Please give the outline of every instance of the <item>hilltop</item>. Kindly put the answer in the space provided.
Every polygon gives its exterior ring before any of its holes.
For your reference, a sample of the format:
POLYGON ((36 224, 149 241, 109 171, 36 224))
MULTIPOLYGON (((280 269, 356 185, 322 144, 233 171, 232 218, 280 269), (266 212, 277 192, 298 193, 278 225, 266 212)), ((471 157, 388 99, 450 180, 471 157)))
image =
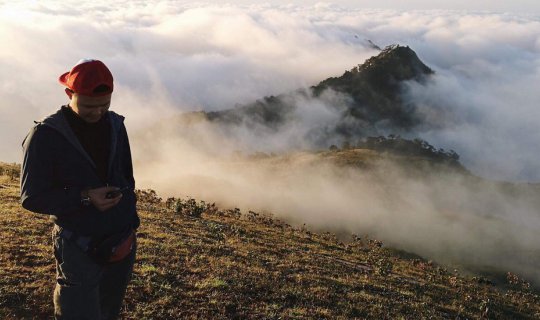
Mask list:
MULTIPOLYGON (((132 282, 129 286, 123 315, 124 319, 152 318, 157 319, 199 318, 210 319, 355 319, 408 318, 469 319, 478 318, 532 319, 540 317, 540 297, 532 292, 527 282, 512 273, 507 273, 507 283, 495 285, 484 277, 465 277, 443 266, 415 255, 386 247, 381 241, 354 234, 350 241, 342 242, 332 233, 314 232, 302 226, 293 226, 268 214, 220 208, 211 203, 188 198, 161 199, 154 190, 138 190, 138 206, 142 222, 138 231, 139 251, 132 282)), ((18 191, 17 165, 4 166, 0 178, 0 317, 4 319, 47 318, 52 314, 51 296, 54 283, 54 265, 50 237, 51 225, 46 216, 33 214, 21 208, 18 202, 18 191)), ((355 149, 324 152, 328 156, 337 153, 356 153, 355 149)), ((378 152, 368 151, 374 157, 382 157, 378 152)))
MULTIPOLYGON (((396 130, 410 128, 417 124, 420 120, 416 118, 414 105, 405 103, 402 98, 403 88, 403 82, 412 81, 425 83, 434 72, 420 60, 415 52, 407 46, 392 45, 387 47, 376 56, 370 58, 363 63, 346 72, 341 77, 332 77, 322 81, 317 85, 311 88, 316 96, 320 96, 324 91, 329 89, 346 94, 352 98, 349 108, 345 109, 344 118, 350 116, 355 119, 361 120, 373 125, 382 122, 387 122, 387 126, 396 130)), ((343 134, 355 134, 346 130, 353 128, 341 128, 343 134)))
MULTIPOLYGON (((414 105, 407 104, 402 100, 403 82, 408 81, 425 82, 434 72, 420 60, 413 50, 405 46, 394 45, 387 47, 376 56, 367 59, 364 63, 354 67, 339 77, 331 77, 308 89, 300 89, 295 92, 266 97, 253 103, 232 109, 207 113, 207 119, 211 121, 226 124, 255 123, 276 129, 292 118, 297 107, 296 95, 306 98, 312 97, 324 99, 324 93, 330 90, 342 94, 346 99, 334 101, 329 101, 330 107, 342 115, 340 121, 337 125, 334 133, 349 137, 353 135, 362 136, 362 132, 355 132, 355 127, 365 126, 363 134, 369 132, 370 127, 378 123, 384 123, 389 128, 400 130, 410 128, 418 122, 414 114, 414 105), (353 125, 345 121, 351 118, 355 120, 353 125), (339 103, 343 105, 331 105, 339 103)), ((308 107, 304 112, 310 112, 308 107)))
POLYGON ((387 47, 375 56, 345 72, 341 76, 328 78, 313 86, 275 95, 267 96, 247 104, 239 104, 234 107, 224 106, 222 110, 209 112, 203 111, 185 113, 162 122, 149 129, 158 132, 166 126, 195 129, 204 125, 226 136, 234 136, 238 134, 237 130, 257 136, 263 139, 269 139, 292 127, 301 128, 299 139, 315 148, 326 148, 333 144, 346 141, 355 142, 369 136, 411 133, 413 129, 423 123, 423 117, 418 114, 416 105, 406 98, 408 81, 425 85, 435 72, 422 62, 414 51, 406 46, 393 45, 387 47))

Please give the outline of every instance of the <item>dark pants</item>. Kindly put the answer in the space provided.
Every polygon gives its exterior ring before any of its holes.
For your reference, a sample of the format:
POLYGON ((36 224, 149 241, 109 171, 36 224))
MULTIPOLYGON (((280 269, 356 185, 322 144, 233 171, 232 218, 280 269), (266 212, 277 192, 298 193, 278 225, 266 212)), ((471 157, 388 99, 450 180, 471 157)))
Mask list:
POLYGON ((54 292, 54 299, 55 319, 84 319, 101 320, 118 319, 127 286, 131 278, 137 248, 136 241, 132 252, 124 259, 115 263, 103 266, 95 262, 73 243, 59 236, 59 227, 55 225, 52 232, 53 247, 56 260, 56 286, 54 292))

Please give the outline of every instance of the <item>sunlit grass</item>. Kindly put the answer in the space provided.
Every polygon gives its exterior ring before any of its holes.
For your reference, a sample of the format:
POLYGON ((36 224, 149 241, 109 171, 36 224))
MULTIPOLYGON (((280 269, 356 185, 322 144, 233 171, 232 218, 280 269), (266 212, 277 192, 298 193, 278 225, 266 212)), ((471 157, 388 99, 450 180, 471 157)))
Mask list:
MULTIPOLYGON (((190 215, 173 205, 174 201, 158 201, 156 193, 140 193, 141 226, 138 232, 138 252, 133 278, 128 288, 123 314, 123 319, 279 319, 365 319, 420 319, 424 318, 471 319, 481 318, 532 319, 540 317, 540 298, 517 276, 510 276, 508 287, 500 288, 479 278, 467 277, 452 272, 434 262, 387 248, 381 242, 356 236, 348 243, 342 243, 329 233, 321 234, 287 224, 268 215, 225 210, 197 200, 190 201, 189 206, 203 212, 199 217, 190 215)), ((52 292, 54 285, 54 262, 50 238, 51 225, 46 216, 34 214, 23 210, 18 203, 18 181, 3 175, 0 186, 0 319, 50 318, 52 314, 52 292)))

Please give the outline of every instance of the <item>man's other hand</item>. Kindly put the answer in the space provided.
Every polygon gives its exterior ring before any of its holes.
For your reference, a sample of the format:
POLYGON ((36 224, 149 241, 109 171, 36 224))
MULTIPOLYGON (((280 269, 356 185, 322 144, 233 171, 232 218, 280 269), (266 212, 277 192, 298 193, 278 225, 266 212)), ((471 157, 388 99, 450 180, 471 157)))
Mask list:
POLYGON ((117 187, 107 186, 109 187, 102 187, 88 190, 88 195, 92 204, 100 211, 105 211, 117 205, 120 201, 123 195, 121 194, 114 198, 106 198, 106 193, 120 189, 117 187))

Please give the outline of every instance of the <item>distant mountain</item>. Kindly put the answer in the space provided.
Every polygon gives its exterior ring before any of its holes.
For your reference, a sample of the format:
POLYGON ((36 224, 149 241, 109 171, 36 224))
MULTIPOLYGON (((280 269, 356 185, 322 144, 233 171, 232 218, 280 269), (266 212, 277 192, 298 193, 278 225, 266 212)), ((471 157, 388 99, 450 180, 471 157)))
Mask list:
MULTIPOLYGON (((403 97, 404 81, 426 82, 434 72, 420 60, 414 51, 406 46, 393 45, 385 48, 380 54, 369 59, 338 77, 331 77, 310 88, 302 89, 289 93, 266 97, 249 104, 226 110, 206 113, 207 120, 222 125, 242 125, 252 128, 263 126, 271 132, 279 130, 283 125, 292 121, 298 121, 303 115, 299 113, 299 100, 319 99, 338 115, 338 119, 327 123, 319 123, 313 126, 306 136, 316 146, 327 147, 329 138, 338 136, 344 139, 353 139, 388 133, 405 133, 421 122, 415 113, 416 105, 409 103, 405 103, 403 97)), ((300 112, 310 112, 308 107, 300 112)))
POLYGON ((394 45, 386 48, 378 55, 367 60, 362 64, 345 73, 340 77, 327 79, 312 88, 316 96, 329 89, 347 94, 352 98, 352 102, 344 115, 366 121, 372 125, 382 121, 387 121, 397 128, 408 128, 414 126, 417 121, 414 116, 414 105, 406 105, 401 98, 402 94, 402 83, 409 80, 423 82, 434 72, 420 60, 414 51, 408 47, 394 45))
MULTIPOLYGON (((382 146, 388 151, 390 141, 392 150, 419 151, 418 155, 425 156, 426 150, 434 149, 437 154, 429 156, 437 159, 446 152, 440 152, 434 148, 416 148, 422 145, 414 142, 415 137, 414 130, 421 125, 425 125, 416 105, 407 98, 407 83, 426 84, 434 72, 422 62, 414 51, 406 46, 393 45, 387 47, 377 55, 337 77, 330 77, 313 86, 273 96, 268 96, 250 103, 219 111, 209 112, 204 111, 184 113, 155 124, 147 128, 145 136, 163 136, 178 135, 200 147, 204 144, 210 150, 215 148, 208 138, 209 131, 228 142, 228 146, 234 145, 233 149, 248 152, 289 152, 297 150, 326 150, 331 146, 341 146, 346 145, 359 148, 370 148, 365 142, 371 137, 378 141, 385 137, 391 138, 377 144, 377 148, 382 146), (406 143, 392 138, 392 136, 410 139, 406 143)), ((457 154, 448 153, 443 158, 454 159, 458 161, 457 154)))

